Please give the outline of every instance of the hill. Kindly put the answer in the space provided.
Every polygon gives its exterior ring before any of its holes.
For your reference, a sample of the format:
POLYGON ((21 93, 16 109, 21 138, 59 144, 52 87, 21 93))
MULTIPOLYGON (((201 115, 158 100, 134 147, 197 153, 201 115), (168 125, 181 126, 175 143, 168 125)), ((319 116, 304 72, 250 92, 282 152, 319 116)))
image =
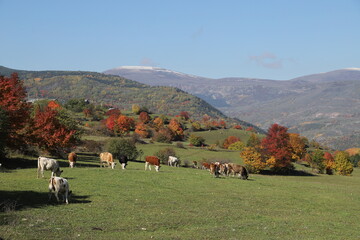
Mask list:
MULTIPOLYGON (((198 119, 206 114, 215 119, 224 119, 229 122, 239 123, 245 126, 253 126, 252 124, 236 119, 231 119, 226 116, 220 111, 201 99, 185 92, 177 88, 162 86, 151 86, 121 77, 92 72, 74 71, 30 71, 16 70, 3 67, 0 67, 0 75, 9 75, 13 72, 17 72, 21 80, 23 80, 27 90, 29 99, 34 99, 45 98, 56 99, 63 102, 73 98, 85 98, 97 104, 107 105, 129 110, 133 104, 147 107, 150 111, 162 114, 176 115, 183 111, 188 111, 192 118, 198 119)), ((260 128, 256 128, 258 131, 262 132, 260 128)))
POLYGON ((245 78, 228 78, 216 79, 204 78, 163 69, 146 67, 122 67, 108 70, 103 73, 125 76, 131 79, 153 85, 159 85, 174 86, 204 99, 230 117, 236 117, 254 124, 259 127, 266 129, 275 122, 290 128, 290 131, 299 133, 309 138, 338 149, 344 149, 352 147, 357 147, 360 139, 360 131, 359 127, 360 119, 360 95, 360 69, 356 68, 339 70, 305 76, 285 81, 245 78))

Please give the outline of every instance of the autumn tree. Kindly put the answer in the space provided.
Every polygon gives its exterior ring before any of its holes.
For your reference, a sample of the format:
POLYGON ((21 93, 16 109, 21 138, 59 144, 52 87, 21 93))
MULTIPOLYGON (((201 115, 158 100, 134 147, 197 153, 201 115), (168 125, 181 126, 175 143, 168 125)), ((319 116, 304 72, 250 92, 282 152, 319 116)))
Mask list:
POLYGON ((180 114, 181 119, 182 119, 186 121, 190 119, 190 114, 189 113, 185 111, 181 111, 180 114))
POLYGON ((146 112, 141 112, 139 115, 139 120, 143 123, 145 124, 149 122, 151 119, 150 115, 146 112))
POLYGON ((25 144, 26 140, 26 133, 24 130, 29 121, 30 113, 30 104, 26 102, 26 92, 24 87, 17 74, 15 72, 9 77, 0 76, 0 107, 2 110, 2 117, 3 125, 6 121, 6 140, 5 145, 13 149, 17 149, 25 144))
POLYGON ((244 163, 249 171, 254 173, 258 173, 266 168, 266 162, 261 153, 254 147, 245 147, 243 151, 242 151, 240 155, 244 162, 244 163))
POLYGON ((182 126, 176 118, 172 118, 174 119, 171 119, 169 124, 168 127, 173 133, 174 139, 172 140, 183 140, 184 136, 183 128, 182 126))
POLYGON ((262 141, 261 144, 265 154, 268 156, 269 164, 272 171, 279 172, 285 172, 294 168, 291 161, 292 157, 291 146, 289 142, 289 135, 286 127, 281 126, 277 124, 273 124, 268 130, 267 135, 262 141))
POLYGON ((53 100, 50 100, 47 105, 49 108, 54 110, 55 109, 61 108, 61 105, 57 102, 53 100))
POLYGON ((324 159, 325 170, 326 174, 332 175, 333 174, 333 170, 335 167, 335 162, 334 158, 332 154, 328 152, 325 152, 323 157, 324 159))
POLYGON ((246 144, 247 148, 248 147, 258 148, 259 147, 261 142, 257 135, 258 134, 252 133, 251 134, 246 144))
POLYGON ((121 111, 117 108, 112 108, 108 110, 105 114, 107 116, 109 116, 114 115, 119 116, 121 115, 121 111))
POLYGON ((350 163, 350 158, 348 153, 343 151, 340 151, 336 153, 335 158, 335 171, 340 175, 351 175, 351 174, 353 171, 353 166, 351 162, 350 163))
POLYGON ((76 129, 72 129, 66 126, 62 121, 69 121, 67 120, 61 120, 59 112, 48 107, 43 110, 37 109, 33 121, 31 132, 32 143, 35 143, 39 148, 52 154, 57 154, 62 152, 64 148, 69 148, 74 147, 79 139, 78 138, 76 133, 77 131, 76 129))
POLYGON ((205 139, 203 137, 192 134, 191 134, 189 138, 189 141, 191 145, 199 147, 199 146, 203 146, 205 143, 205 139))
POLYGON ((140 106, 137 104, 133 104, 132 107, 132 112, 135 114, 140 114, 140 106))
POLYGON ((155 132, 152 138, 154 141, 159 142, 167 143, 171 143, 171 142, 173 138, 173 133, 169 128, 164 126, 165 127, 161 127, 157 132, 155 132))
POLYGON ((301 160, 306 152, 305 144, 303 140, 300 136, 299 134, 293 133, 289 133, 289 141, 291 148, 292 155, 292 159, 293 161, 297 161, 301 160))
POLYGON ((156 131, 157 130, 158 130, 164 126, 164 120, 163 122, 162 118, 158 117, 153 120, 153 125, 156 131))
POLYGON ((135 133, 139 135, 140 137, 145 138, 149 137, 150 133, 147 127, 144 123, 140 122, 136 125, 135 129, 135 133))
POLYGON ((0 107, 0 159, 4 157, 5 155, 5 150, 6 142, 8 131, 9 125, 8 116, 7 116, 5 111, 0 107))
POLYGON ((242 141, 239 141, 235 142, 229 145, 228 148, 230 150, 240 151, 243 150, 243 149, 245 145, 242 141))
POLYGON ((126 115, 120 115, 117 120, 116 128, 115 130, 117 134, 123 135, 129 133, 135 126, 135 122, 133 118, 125 116, 126 115))
POLYGON ((201 129, 201 123, 199 121, 195 121, 191 123, 191 130, 194 131, 200 131, 201 129))
POLYGON ((237 137, 234 136, 230 136, 224 140, 223 144, 223 148, 228 149, 229 146, 234 143, 239 141, 241 140, 237 137))

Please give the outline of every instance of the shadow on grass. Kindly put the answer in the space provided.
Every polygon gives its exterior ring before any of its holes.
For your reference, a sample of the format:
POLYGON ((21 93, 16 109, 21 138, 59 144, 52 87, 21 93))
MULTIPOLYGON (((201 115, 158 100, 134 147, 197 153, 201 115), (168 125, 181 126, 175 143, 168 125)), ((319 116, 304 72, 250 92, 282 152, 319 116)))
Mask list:
POLYGON ((315 174, 313 174, 306 171, 300 170, 292 170, 287 172, 281 173, 275 172, 268 170, 264 170, 259 173, 262 175, 272 175, 289 176, 318 176, 315 174))
MULTIPOLYGON (((57 203, 53 196, 49 202, 49 196, 47 192, 23 191, 0 191, 0 212, 7 212, 17 210, 21 210, 27 208, 40 208, 44 206, 53 205, 61 205, 64 203, 57 203)), ((90 196, 79 196, 72 193, 69 199, 69 204, 73 204, 90 203, 91 201, 86 199, 90 196)))

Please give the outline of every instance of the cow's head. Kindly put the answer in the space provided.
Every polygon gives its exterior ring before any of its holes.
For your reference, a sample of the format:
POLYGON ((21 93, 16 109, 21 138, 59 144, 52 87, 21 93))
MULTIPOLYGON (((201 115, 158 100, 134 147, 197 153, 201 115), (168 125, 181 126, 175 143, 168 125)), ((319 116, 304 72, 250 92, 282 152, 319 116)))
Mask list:
POLYGON ((155 165, 155 170, 158 172, 159 171, 161 166, 159 165, 155 165))
POLYGON ((59 177, 60 177, 60 176, 63 171, 63 170, 58 169, 55 173, 56 176, 59 177))

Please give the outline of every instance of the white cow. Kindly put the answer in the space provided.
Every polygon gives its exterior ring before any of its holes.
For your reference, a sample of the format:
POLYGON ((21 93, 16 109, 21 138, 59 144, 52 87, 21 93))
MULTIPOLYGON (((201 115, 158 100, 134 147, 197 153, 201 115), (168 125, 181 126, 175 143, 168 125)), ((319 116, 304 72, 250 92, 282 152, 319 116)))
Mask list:
POLYGON ((39 157, 38 160, 38 165, 37 176, 39 179, 40 171, 42 176, 44 179, 44 170, 51 170, 51 177, 53 177, 55 175, 59 177, 63 171, 62 170, 60 171, 59 163, 54 159, 52 159, 44 157, 39 157))
POLYGON ((180 161, 177 157, 171 156, 169 156, 168 161, 168 166, 172 166, 179 167, 180 165, 180 161))
POLYGON ((59 202, 59 199, 58 195, 59 193, 63 195, 63 202, 65 201, 67 205, 69 203, 68 198, 71 193, 71 191, 69 191, 69 186, 68 182, 65 178, 59 177, 51 177, 49 181, 49 200, 50 202, 51 198, 53 192, 55 196, 58 202, 59 202))

